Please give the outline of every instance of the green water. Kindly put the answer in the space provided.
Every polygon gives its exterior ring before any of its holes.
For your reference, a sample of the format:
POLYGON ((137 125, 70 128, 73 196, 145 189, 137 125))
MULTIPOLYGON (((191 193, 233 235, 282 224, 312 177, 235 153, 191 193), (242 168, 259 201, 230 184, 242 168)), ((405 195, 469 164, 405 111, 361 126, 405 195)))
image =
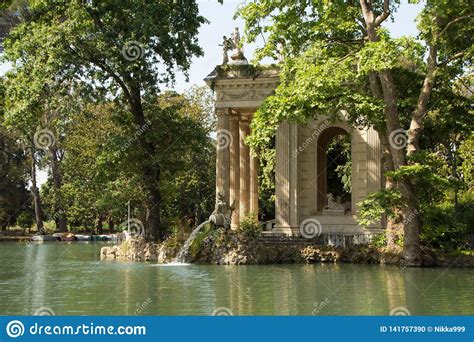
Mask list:
POLYGON ((212 266, 208 265, 172 266, 159 266, 143 263, 132 263, 99 261, 100 244, 68 244, 54 243, 35 245, 15 243, 0 243, 0 315, 30 315, 40 307, 47 307, 59 315, 209 315, 215 308, 226 307, 235 315, 387 315, 392 309, 402 306, 407 308, 412 315, 474 315, 474 270, 437 268, 423 269, 406 269, 390 266, 341 264, 335 265, 212 266))

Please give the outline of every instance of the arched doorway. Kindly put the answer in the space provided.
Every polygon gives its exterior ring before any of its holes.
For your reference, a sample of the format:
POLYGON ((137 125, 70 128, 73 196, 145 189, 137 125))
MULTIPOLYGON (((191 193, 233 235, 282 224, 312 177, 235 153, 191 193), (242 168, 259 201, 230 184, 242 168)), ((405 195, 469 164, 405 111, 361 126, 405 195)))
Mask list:
MULTIPOLYGON (((342 203, 351 201, 350 171, 351 167, 350 162, 350 147, 351 145, 349 132, 340 127, 335 126, 325 129, 319 136, 317 146, 317 211, 320 212, 327 206, 328 201, 327 194, 331 193, 335 200, 338 196, 342 203)), ((350 209, 350 205, 348 205, 346 209, 350 209)))

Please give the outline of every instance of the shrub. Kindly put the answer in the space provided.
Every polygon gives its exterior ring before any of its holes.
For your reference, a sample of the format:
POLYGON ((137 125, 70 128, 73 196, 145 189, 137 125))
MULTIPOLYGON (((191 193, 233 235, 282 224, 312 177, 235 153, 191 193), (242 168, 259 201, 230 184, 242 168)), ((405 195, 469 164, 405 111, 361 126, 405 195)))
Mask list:
POLYGON ((204 246, 204 243, 205 239, 215 234, 217 232, 216 231, 211 224, 206 224, 198 233, 192 242, 190 246, 190 253, 193 259, 196 259, 200 252, 204 246))
POLYGON ((26 212, 22 212, 17 218, 16 223, 17 221, 17 225, 24 229, 31 228, 34 222, 33 216, 30 213, 26 212))
POLYGON ((468 226, 455 218, 453 207, 446 205, 445 206, 433 207, 426 210, 423 215, 423 221, 421 237, 422 243, 429 246, 447 251, 457 250, 466 247, 467 239, 468 226))
POLYGON ((358 203, 360 207, 358 218, 358 223, 364 226, 368 226, 380 219, 380 218, 384 213, 390 218, 395 218, 395 213, 393 208, 401 204, 401 195, 399 191, 394 189, 384 189, 377 192, 369 194, 362 202, 358 203))
POLYGON ((257 239, 260 234, 262 230, 262 228, 257 218, 256 214, 252 213, 250 213, 240 222, 240 226, 238 232, 239 236, 243 238, 244 239, 257 239))
POLYGON ((384 233, 375 235, 372 239, 370 243, 370 246, 377 248, 387 247, 387 238, 384 231, 384 233))

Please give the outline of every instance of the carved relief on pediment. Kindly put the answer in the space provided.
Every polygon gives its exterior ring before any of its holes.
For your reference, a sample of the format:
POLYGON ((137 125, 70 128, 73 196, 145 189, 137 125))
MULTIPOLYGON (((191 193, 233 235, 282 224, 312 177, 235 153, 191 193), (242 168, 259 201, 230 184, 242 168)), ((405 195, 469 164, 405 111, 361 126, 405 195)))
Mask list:
POLYGON ((233 101, 237 100, 248 101, 263 100, 267 97, 273 94, 273 90, 268 90, 264 91, 260 90, 252 89, 251 90, 237 91, 224 91, 222 90, 218 92, 217 96, 217 100, 222 101, 233 101))

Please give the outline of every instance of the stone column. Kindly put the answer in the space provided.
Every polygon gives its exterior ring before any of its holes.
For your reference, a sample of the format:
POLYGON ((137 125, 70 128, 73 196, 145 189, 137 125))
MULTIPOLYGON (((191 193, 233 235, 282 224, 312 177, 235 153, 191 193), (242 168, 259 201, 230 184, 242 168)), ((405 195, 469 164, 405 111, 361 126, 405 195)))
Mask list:
MULTIPOLYGON (((251 155, 250 158, 250 212, 254 213, 258 219, 258 212, 259 208, 258 201, 258 186, 259 166, 259 162, 257 157, 251 155)), ((254 117, 250 117, 250 123, 253 118, 254 117)))
POLYGON ((216 164, 216 196, 220 193, 224 194, 224 198, 229 204, 230 176, 230 155, 229 148, 232 142, 232 137, 229 130, 229 112, 227 108, 217 108, 217 135, 216 137, 217 141, 216 164))
POLYGON ((258 216, 258 177, 259 163, 258 158, 250 156, 250 212, 254 213, 258 218, 258 216))
POLYGON ((248 147, 245 142, 246 137, 249 135, 250 131, 248 118, 242 116, 239 122, 239 139, 240 149, 239 153, 240 161, 240 207, 240 221, 249 213, 250 209, 250 151, 248 147))
POLYGON ((297 151, 298 147, 298 126, 295 124, 291 124, 289 128, 289 165, 290 205, 290 226, 294 228, 299 226, 299 216, 298 207, 299 203, 298 194, 298 155, 297 151))
POLYGON ((289 125, 286 121, 280 124, 277 130, 276 137, 276 152, 275 197, 276 195, 275 212, 276 224, 275 228, 278 230, 283 230, 290 227, 289 218, 290 195, 289 170, 288 166, 289 162, 289 125))
POLYGON ((367 130, 367 179, 367 194, 369 194, 380 190, 381 186, 382 173, 381 168, 381 149, 380 142, 377 131, 375 131, 372 127, 367 130))
POLYGON ((239 115, 230 115, 229 128, 231 135, 232 139, 232 143, 230 146, 230 204, 235 206, 235 209, 233 213, 232 218, 231 228, 235 230, 239 227, 239 222, 240 188, 240 151, 239 128, 239 115))
POLYGON ((275 206, 276 225, 275 227, 276 231, 288 234, 293 234, 293 229, 297 230, 299 225, 298 218, 298 200, 297 191, 298 187, 297 162, 298 157, 297 152, 297 126, 284 121, 278 128, 276 138, 276 169, 275 190, 276 200, 275 206))

